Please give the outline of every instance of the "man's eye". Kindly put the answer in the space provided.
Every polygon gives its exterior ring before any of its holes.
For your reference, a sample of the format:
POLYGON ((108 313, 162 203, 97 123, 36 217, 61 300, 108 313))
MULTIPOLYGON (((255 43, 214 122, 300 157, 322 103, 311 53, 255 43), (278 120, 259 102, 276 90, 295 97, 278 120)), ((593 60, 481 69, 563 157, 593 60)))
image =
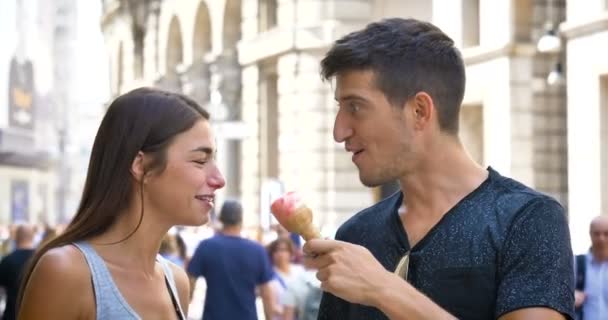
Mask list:
POLYGON ((349 103, 348 106, 349 111, 352 113, 358 112, 360 109, 360 108, 359 104, 355 103, 349 103))
POLYGON ((195 160, 194 162, 198 164, 203 165, 207 163, 207 161, 205 160, 195 160))

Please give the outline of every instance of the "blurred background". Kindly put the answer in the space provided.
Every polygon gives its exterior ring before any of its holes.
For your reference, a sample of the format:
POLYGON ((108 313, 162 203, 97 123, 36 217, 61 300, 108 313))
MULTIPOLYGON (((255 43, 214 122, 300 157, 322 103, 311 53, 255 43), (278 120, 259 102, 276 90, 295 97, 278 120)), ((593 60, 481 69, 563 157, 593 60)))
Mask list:
POLYGON ((315 218, 326 236, 332 236, 336 228, 355 212, 398 190, 397 182, 372 189, 362 186, 348 153, 332 139, 332 126, 336 110, 331 84, 321 82, 318 63, 334 40, 372 21, 386 17, 412 17, 433 22, 453 38, 462 51, 467 67, 468 82, 461 117, 461 138, 475 160, 555 197, 567 208, 575 254, 588 250, 588 224, 594 216, 608 212, 608 15, 608 0, 178 0, 1 0, 0 5, 0 163, 0 211, 1 237, 8 238, 8 225, 25 222, 57 227, 69 222, 78 205, 94 135, 108 103, 118 95, 138 86, 155 86, 188 94, 210 110, 218 137, 219 161, 228 183, 219 195, 218 208, 227 197, 241 199, 245 209, 245 231, 249 237, 263 240, 274 224, 269 213, 269 203, 285 191, 297 190, 317 214, 315 218))

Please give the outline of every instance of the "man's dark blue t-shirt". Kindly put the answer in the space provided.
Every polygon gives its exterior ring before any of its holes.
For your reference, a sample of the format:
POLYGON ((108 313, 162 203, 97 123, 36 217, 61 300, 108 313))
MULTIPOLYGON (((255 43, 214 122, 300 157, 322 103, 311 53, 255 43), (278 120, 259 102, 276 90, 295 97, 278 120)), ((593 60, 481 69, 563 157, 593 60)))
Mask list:
POLYGON ((213 320, 234 319, 253 320, 257 319, 255 300, 255 287, 268 282, 273 279, 273 270, 268 256, 265 249, 257 243, 240 237, 219 234, 200 243, 187 267, 188 273, 192 276, 205 278, 207 286, 203 316, 203 320, 213 320))
MULTIPOLYGON (((548 307, 573 319, 574 307, 574 286, 572 256, 568 226, 563 207, 553 199, 531 189, 488 168, 489 176, 481 185, 457 204, 411 249, 398 213, 403 197, 400 191, 383 201, 355 215, 340 227, 336 235, 336 239, 361 245, 367 248, 387 270, 394 271, 401 258, 410 250, 408 282, 444 309, 460 319, 495 319, 509 312, 528 307, 548 307)), ((349 303, 326 292, 320 305, 319 320, 383 320, 388 318, 375 308, 349 303)))

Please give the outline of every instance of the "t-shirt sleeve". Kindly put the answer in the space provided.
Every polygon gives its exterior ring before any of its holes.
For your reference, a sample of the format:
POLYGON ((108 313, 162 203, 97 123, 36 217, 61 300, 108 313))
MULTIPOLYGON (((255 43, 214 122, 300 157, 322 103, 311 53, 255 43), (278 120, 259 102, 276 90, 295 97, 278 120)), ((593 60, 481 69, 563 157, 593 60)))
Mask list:
POLYGON ((206 273, 205 262, 206 246, 203 240, 198 246, 195 251, 187 267, 187 272, 190 276, 197 277, 205 277, 206 273))
POLYGON ((496 314, 497 318, 506 313, 519 309, 531 307, 544 307, 553 309, 573 319, 574 315, 574 286, 573 257, 571 248, 569 231, 564 210, 560 204, 551 199, 539 199, 533 201, 519 212, 515 217, 508 231, 499 261, 498 272, 499 284, 497 296, 496 314))
POLYGON ((258 285, 266 283, 272 280, 274 276, 274 272, 271 264, 270 259, 265 249, 261 246, 259 247, 261 262, 262 260, 262 268, 260 274, 258 278, 258 285))

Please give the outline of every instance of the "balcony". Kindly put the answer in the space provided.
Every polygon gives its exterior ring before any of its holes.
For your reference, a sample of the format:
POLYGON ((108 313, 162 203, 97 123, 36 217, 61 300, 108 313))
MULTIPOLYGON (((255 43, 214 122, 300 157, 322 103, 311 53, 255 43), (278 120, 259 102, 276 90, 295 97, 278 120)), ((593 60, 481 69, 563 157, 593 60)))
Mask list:
POLYGON ((51 148, 40 149, 36 149, 33 134, 24 130, 5 128, 0 128, 0 165, 6 165, 20 167, 46 169, 52 166, 53 162, 52 152, 51 148))

